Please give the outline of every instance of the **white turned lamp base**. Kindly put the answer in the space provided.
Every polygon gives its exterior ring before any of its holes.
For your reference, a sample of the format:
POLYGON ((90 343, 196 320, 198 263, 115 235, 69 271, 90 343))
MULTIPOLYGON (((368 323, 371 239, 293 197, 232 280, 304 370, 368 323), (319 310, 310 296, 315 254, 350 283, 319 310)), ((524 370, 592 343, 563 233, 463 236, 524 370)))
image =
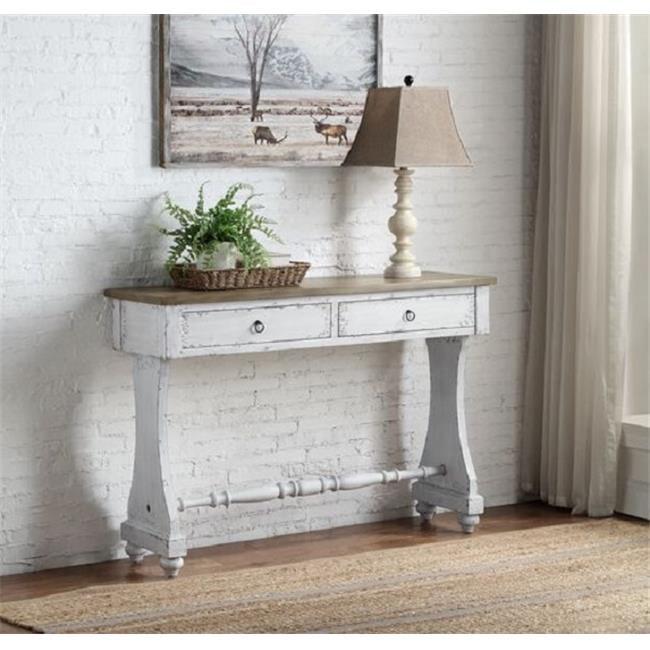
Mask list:
POLYGON ((421 269, 416 263, 415 255, 413 254, 411 237, 417 229, 417 220, 412 211, 411 197, 413 185, 412 178, 413 170, 403 167, 394 170, 397 177, 395 183, 395 191, 398 199, 394 205, 395 212, 388 222, 389 231, 395 236, 394 246, 396 251, 390 258, 391 264, 384 270, 384 278, 413 278, 421 276, 421 269))

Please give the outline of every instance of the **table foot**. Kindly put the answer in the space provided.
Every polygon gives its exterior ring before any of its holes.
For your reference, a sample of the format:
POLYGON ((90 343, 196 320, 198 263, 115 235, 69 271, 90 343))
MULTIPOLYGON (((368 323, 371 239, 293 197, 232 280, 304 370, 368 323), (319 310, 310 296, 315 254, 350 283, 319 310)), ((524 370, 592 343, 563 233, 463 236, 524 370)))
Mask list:
POLYGON ((427 523, 431 522, 435 513, 435 506, 432 505, 423 501, 417 501, 415 508, 419 515, 422 523, 427 523))
POLYGON ((476 525, 478 525, 480 518, 478 515, 471 515, 460 513, 458 515, 458 521, 462 528, 463 532, 469 534, 473 533, 476 525))
POLYGON ((164 557, 160 557, 160 565, 164 572, 167 578, 175 578, 179 573, 184 564, 184 559, 181 557, 170 558, 164 557))
POLYGON ((127 542, 125 550, 131 562, 132 563, 138 565, 142 563, 147 550, 145 549, 127 542))

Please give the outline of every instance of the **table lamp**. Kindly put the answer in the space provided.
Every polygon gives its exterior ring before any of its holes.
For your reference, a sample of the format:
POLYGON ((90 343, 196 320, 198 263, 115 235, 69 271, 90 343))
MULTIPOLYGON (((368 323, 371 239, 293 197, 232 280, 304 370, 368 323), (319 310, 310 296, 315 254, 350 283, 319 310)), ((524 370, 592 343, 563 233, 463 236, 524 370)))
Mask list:
POLYGON ((370 88, 367 95, 362 120, 353 144, 342 164, 344 166, 370 166, 393 167, 396 175, 395 186, 398 201, 394 204, 395 212, 388 222, 389 231, 395 236, 394 246, 396 251, 390 258, 390 264, 384 271, 385 278, 412 278, 421 276, 421 268, 417 265, 412 249, 411 237, 417 229, 417 220, 412 211, 411 196, 413 167, 454 166, 472 166, 457 130, 447 88, 413 87, 413 78, 409 75, 404 78, 405 87, 370 88))

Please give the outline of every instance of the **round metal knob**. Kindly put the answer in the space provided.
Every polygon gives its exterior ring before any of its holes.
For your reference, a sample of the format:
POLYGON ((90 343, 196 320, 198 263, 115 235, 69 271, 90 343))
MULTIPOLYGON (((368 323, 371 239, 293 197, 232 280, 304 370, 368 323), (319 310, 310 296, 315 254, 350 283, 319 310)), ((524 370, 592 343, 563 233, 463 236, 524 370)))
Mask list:
POLYGON ((411 322, 415 320, 415 312, 411 310, 407 310, 404 315, 406 321, 411 322))
POLYGON ((263 322, 259 320, 256 320, 253 324, 253 328, 254 332, 259 334, 260 333, 264 332, 265 328, 265 326, 263 322))

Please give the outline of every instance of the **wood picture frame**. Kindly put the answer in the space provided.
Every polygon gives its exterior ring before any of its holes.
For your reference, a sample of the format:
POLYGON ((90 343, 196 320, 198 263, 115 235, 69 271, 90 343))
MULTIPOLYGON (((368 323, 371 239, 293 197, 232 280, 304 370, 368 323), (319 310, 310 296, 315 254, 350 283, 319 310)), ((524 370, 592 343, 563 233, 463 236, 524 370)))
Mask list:
MULTIPOLYGON (((199 106, 178 105, 185 99, 175 97, 175 92, 188 89, 175 86, 173 82, 172 20, 180 20, 182 16, 158 15, 159 41, 159 151, 160 165, 165 168, 195 166, 234 167, 264 166, 273 167, 330 167, 339 165, 352 142, 362 115, 365 89, 353 90, 354 99, 341 100, 336 97, 336 93, 346 94, 345 90, 331 91, 333 101, 322 101, 317 97, 305 99, 270 99, 271 105, 260 97, 261 121, 267 116, 267 123, 257 123, 257 116, 248 116, 247 111, 255 112, 252 102, 244 99, 243 89, 212 89, 203 91, 211 94, 211 98, 194 100, 199 106), (232 132, 240 139, 234 146, 229 142, 229 151, 221 144, 222 136, 215 135, 215 125, 230 134, 228 119, 234 123, 232 132), (231 113, 222 117, 209 114, 202 118, 201 111, 220 112, 225 101, 231 104, 222 111, 231 113), (221 95, 237 93, 242 99, 223 99, 221 95), (214 150, 205 151, 206 144, 215 141, 214 150), (192 146, 203 147, 203 152, 192 150, 192 146), (212 131, 202 131, 203 122, 212 131), (294 104, 290 110, 284 110, 287 104, 294 104), (179 125, 192 125, 184 130, 179 125)), ((374 37, 373 51, 374 79, 367 87, 381 86, 382 80, 382 43, 383 17, 379 14, 357 16, 358 19, 372 20, 374 37)), ((225 15, 186 17, 195 20, 202 18, 214 22, 227 19, 225 15)), ((291 93, 292 89, 266 90, 267 93, 291 93)), ((311 16, 315 20, 320 18, 345 19, 339 15, 327 16, 311 16)))

